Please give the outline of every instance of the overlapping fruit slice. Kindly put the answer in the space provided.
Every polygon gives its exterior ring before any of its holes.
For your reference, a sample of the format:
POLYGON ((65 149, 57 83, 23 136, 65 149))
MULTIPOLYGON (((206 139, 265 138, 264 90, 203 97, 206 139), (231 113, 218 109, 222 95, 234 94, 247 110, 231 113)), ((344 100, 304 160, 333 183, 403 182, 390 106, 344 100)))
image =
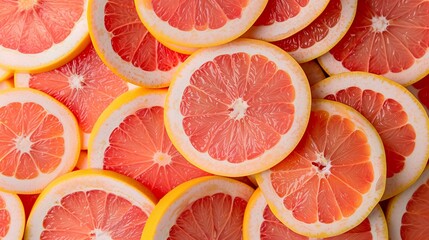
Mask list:
POLYGON ((419 81, 413 84, 408 86, 407 89, 416 96, 417 99, 421 102, 425 109, 428 114, 429 114, 429 75, 428 75, 419 81))
POLYGON ((23 206, 19 197, 15 194, 10 193, 2 191, 0 191, 0 239, 22 239, 24 232, 25 220, 26 220, 23 206))

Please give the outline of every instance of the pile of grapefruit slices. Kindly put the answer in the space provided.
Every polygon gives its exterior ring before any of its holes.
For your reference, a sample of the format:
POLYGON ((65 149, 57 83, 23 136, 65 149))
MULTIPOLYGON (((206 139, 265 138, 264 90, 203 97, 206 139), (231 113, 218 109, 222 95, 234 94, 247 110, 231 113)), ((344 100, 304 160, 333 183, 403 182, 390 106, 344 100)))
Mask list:
POLYGON ((425 239, 428 233, 429 170, 426 166, 429 156, 429 2, 425 0, 401 1, 359 0, 82 0, 0 0, 0 239, 145 239, 209 240, 260 239, 425 239))

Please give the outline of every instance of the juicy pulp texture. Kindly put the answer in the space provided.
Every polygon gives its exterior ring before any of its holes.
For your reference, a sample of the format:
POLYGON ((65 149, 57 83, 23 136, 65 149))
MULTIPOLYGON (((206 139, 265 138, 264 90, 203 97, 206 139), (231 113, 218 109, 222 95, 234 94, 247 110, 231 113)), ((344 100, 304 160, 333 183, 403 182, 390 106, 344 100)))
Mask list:
POLYGON ((429 75, 423 78, 423 79, 412 85, 414 88, 418 89, 418 94, 417 96, 420 102, 427 108, 429 108, 429 75))
POLYGON ((429 182, 427 181, 417 189, 414 193, 409 201, 406 206, 406 211, 402 217, 402 223, 400 229, 401 238, 405 240, 410 239, 421 239, 426 237, 429 232, 428 229, 429 220, 427 216, 429 216, 428 200, 429 198, 429 182))
POLYGON ((6 208, 6 204, 3 198, 1 196, 0 199, 0 238, 2 238, 6 236, 8 234, 11 220, 9 211, 6 208))
POLYGON ((310 0, 269 0, 267 5, 265 9, 254 25, 256 26, 267 25, 271 25, 277 22, 283 22, 298 15, 303 7, 307 6, 310 0))

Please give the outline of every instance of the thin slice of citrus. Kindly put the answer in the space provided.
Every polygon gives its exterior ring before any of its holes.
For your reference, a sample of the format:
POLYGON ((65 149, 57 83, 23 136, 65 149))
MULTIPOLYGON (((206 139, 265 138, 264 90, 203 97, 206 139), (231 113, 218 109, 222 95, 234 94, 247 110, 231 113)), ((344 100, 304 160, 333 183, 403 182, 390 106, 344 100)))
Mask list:
POLYGON ((99 58, 92 45, 89 45, 81 54, 68 63, 54 70, 37 74, 19 73, 15 73, 15 86, 20 87, 28 87, 42 91, 50 95, 58 100, 68 107, 73 113, 77 119, 82 133, 82 149, 87 149, 89 135, 92 130, 93 126, 101 113, 116 97, 125 92, 131 87, 127 83, 110 71, 99 58))
POLYGON ((300 31, 289 37, 278 41, 272 42, 286 51, 300 63, 307 62, 316 58, 324 54, 334 47, 341 39, 344 36, 351 25, 355 16, 357 7, 357 0, 331 0, 321 15, 320 15, 309 25, 300 31))
POLYGON ((305 131, 310 111, 310 97, 308 80, 301 68, 292 57, 274 45, 257 40, 240 39, 230 43, 216 47, 198 50, 186 60, 176 73, 173 79, 167 96, 165 118, 166 129, 176 148, 191 162, 205 171, 224 176, 244 176, 256 173, 272 167, 292 151, 305 131))
MULTIPOLYGON (((281 240, 285 239, 302 240, 310 240, 310 238, 296 233, 288 228, 275 217, 268 206, 266 201, 260 189, 256 189, 249 201, 244 214, 243 231, 243 240, 257 239, 264 240, 281 240)), ((325 238, 326 240, 363 239, 388 239, 388 231, 385 217, 381 208, 378 204, 366 219, 357 226, 345 233, 332 237, 325 238)))
POLYGON ((91 39, 97 52, 103 61, 111 70, 124 79, 134 84, 146 87, 154 88, 165 87, 169 85, 172 74, 180 63, 186 59, 187 55, 177 53, 167 48, 155 39, 141 22, 137 14, 135 5, 133 0, 89 0, 88 20, 91 39))
POLYGON ((288 37, 303 29, 316 19, 323 11, 327 6, 330 0, 269 0, 266 7, 261 15, 249 31, 244 35, 247 37, 268 41, 277 41, 288 37))
POLYGON ((374 127, 362 115, 352 108, 344 104, 332 101, 313 99, 312 110, 308 127, 304 136, 293 152, 277 165, 270 169, 256 175, 257 182, 275 216, 291 230, 305 236, 322 238, 339 235, 354 228, 366 218, 382 197, 384 191, 386 178, 386 167, 385 156, 382 142, 374 127))
POLYGON ((0 92, 0 184, 0 188, 17 193, 39 193, 50 182, 59 176, 72 170, 76 163, 80 150, 80 142, 79 129, 75 118, 71 112, 62 104, 50 96, 42 92, 27 88, 14 88, 0 92))
POLYGON ((428 166, 417 181, 405 191, 391 199, 390 200, 387 209, 387 220, 389 231, 389 238, 393 240, 407 240, 426 239, 429 233, 429 227, 428 229, 429 219, 428 220, 429 212, 428 206, 429 192, 429 169, 428 166))
POLYGON ((30 214, 25 231, 25 239, 125 239, 130 240, 139 239, 148 217, 155 205, 156 200, 148 190, 132 179, 110 171, 90 169, 71 172, 53 181, 40 195, 36 201, 30 214))
POLYGON ((0 191, 0 239, 9 240, 22 239, 24 232, 25 220, 25 216, 24 209, 22 203, 20 199, 16 194, 0 191))
POLYGON ((254 190, 246 184, 232 179, 215 176, 198 178, 191 180, 180 185, 167 194, 155 207, 146 224, 141 239, 168 239, 172 240, 195 239, 217 239, 242 240, 242 229, 243 217, 247 202, 254 190))
POLYGON ((164 128, 164 106, 167 89, 154 90, 136 89, 120 96, 104 111, 97 122, 91 135, 88 152, 89 167, 110 170, 132 177, 147 187, 159 198, 181 183, 194 178, 209 175, 191 164, 180 154, 172 144, 164 128))
POLYGON ((0 82, 8 79, 13 76, 13 72, 10 71, 2 68, 0 68, 0 82))
POLYGON ((326 76, 323 70, 317 61, 313 60, 308 62, 302 63, 300 65, 304 71, 308 79, 310 86, 326 78, 326 76))
POLYGON ((407 89, 418 99, 425 109, 429 116, 429 75, 428 75, 419 81, 413 84, 408 86, 407 89))
POLYGON ((0 0, 0 23, 0 65, 8 69, 30 72, 40 72, 56 68, 71 60, 89 43, 88 26, 86 18, 88 0, 77 0, 73 1, 63 0, 33 0, 29 1, 25 0, 0 0))
POLYGON ((387 170, 387 182, 383 200, 391 197, 403 191, 415 181, 423 171, 429 157, 429 119, 423 107, 413 95, 404 87, 384 77, 372 74, 361 72, 353 72, 336 75, 326 79, 312 86, 312 94, 314 98, 323 98, 338 101, 347 104, 362 113, 375 127, 383 140, 384 148, 386 152, 387 170))
POLYGON ((198 48, 203 47, 217 46, 231 41, 239 37, 249 29, 257 19, 262 12, 268 1, 269 0, 260 0, 256 1, 248 0, 230 0, 226 1, 194 0, 173 1, 165 0, 135 0, 137 11, 141 20, 150 32, 158 39, 162 42, 170 43, 181 46, 198 48))
POLYGON ((331 75, 343 72, 356 71, 363 71, 381 75, 393 80, 403 85, 408 85, 417 81, 429 73, 429 13, 429 4, 426 0, 402 1, 364 0, 358 2, 357 14, 353 23, 345 37, 332 49, 326 54, 319 58, 322 67, 331 75))

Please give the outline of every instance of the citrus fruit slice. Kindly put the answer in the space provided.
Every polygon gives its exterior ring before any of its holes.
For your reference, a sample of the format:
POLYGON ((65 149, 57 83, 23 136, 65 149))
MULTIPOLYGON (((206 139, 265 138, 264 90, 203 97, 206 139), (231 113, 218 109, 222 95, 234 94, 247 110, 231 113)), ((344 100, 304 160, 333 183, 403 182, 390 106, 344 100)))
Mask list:
POLYGON ((305 0, 301 1, 289 0, 268 0, 268 4, 258 19, 248 32, 244 36, 251 38, 269 41, 277 41, 288 37, 296 33, 306 27, 320 15, 327 6, 330 0, 305 0))
POLYGON ((187 55, 177 53, 167 48, 155 39, 141 22, 137 14, 135 5, 133 0, 89 0, 88 20, 91 39, 97 52, 105 64, 115 73, 127 81, 137 85, 153 88, 165 87, 169 85, 172 74, 180 63, 186 59, 187 55))
POLYGON ((310 86, 326 78, 326 76, 323 70, 320 66, 317 61, 313 60, 308 62, 302 63, 300 65, 305 73, 308 79, 310 86))
POLYGON ((416 182, 405 191, 391 199, 390 200, 387 209, 387 220, 389 231, 389 238, 393 240, 401 239, 405 240, 410 239, 424 239, 429 233, 428 225, 429 221, 427 217, 429 213, 427 205, 427 200, 429 197, 429 168, 427 168, 416 182))
POLYGON ((164 106, 167 89, 154 90, 136 89, 120 96, 104 111, 97 122, 91 135, 88 153, 89 167, 94 168, 111 170, 126 175, 135 179, 151 190, 157 198, 161 198, 169 191, 181 183, 193 178, 210 175, 190 164, 176 149, 172 144, 164 128, 164 106))
POLYGON ((58 68, 51 71, 36 74, 20 73, 15 73, 15 86, 20 87, 28 87, 42 91, 50 95, 64 104, 72 111, 76 118, 82 133, 82 149, 87 149, 89 135, 97 119, 101 113, 115 98, 129 89, 127 83, 110 71, 99 58, 92 45, 89 45, 82 53, 68 63, 58 68))
POLYGON ((323 56, 319 58, 320 63, 327 73, 331 75, 343 72, 354 71, 363 71, 381 75, 393 80, 403 85, 408 85, 419 80, 424 76, 429 73, 429 14, 429 5, 426 0, 402 1, 363 0, 358 2, 357 14, 353 23, 348 32, 336 46, 323 56))
POLYGON ((289 37, 272 43, 286 51, 300 63, 307 62, 316 58, 326 53, 338 43, 350 27, 353 21, 356 12, 357 4, 357 0, 331 0, 321 15, 320 15, 309 25, 300 31, 289 37))
POLYGON ((346 104, 357 110, 367 118, 374 126, 380 135, 383 142, 386 154, 387 168, 387 182, 383 200, 391 197, 403 191, 415 181, 423 171, 429 157, 429 120, 427 115, 423 108, 416 98, 404 87, 384 77, 372 74, 360 72, 346 73, 333 76, 322 81, 312 86, 312 94, 314 98, 323 98, 338 101, 346 104))
POLYGON ((256 180, 270 207, 276 217, 291 230, 302 235, 316 238, 335 236, 350 230, 358 225, 367 217, 383 195, 386 178, 386 168, 385 157, 382 142, 374 127, 360 114, 355 110, 344 104, 332 101, 315 99, 313 103, 309 124, 305 134, 293 152, 277 165, 270 169, 256 175, 256 180))
POLYGON ((8 79, 13 76, 13 72, 10 71, 2 68, 0 68, 0 82, 8 79))
POLYGON ((150 32, 158 39, 162 42, 170 43, 181 46, 198 48, 203 47, 217 46, 231 41, 239 37, 249 29, 257 19, 266 5, 268 0, 251 1, 247 0, 230 0, 226 1, 194 0, 173 1, 165 0, 135 0, 137 11, 141 20, 150 32))
POLYGON ((198 178, 191 180, 180 185, 167 194, 155 207, 146 224, 141 239, 168 239, 172 240, 193 239, 217 239, 242 240, 242 229, 243 217, 247 202, 254 190, 246 184, 232 179, 215 176, 198 178))
POLYGON ((428 75, 419 81, 413 84, 408 86, 407 89, 418 99, 425 109, 429 116, 429 75, 428 75))
POLYGON ((130 239, 128 240, 139 239, 148 217, 155 205, 156 200, 148 190, 132 179, 110 171, 90 169, 71 172, 56 179, 42 192, 36 201, 30 214, 25 231, 25 239, 130 239))
MULTIPOLYGON (((256 189, 249 201, 244 214, 243 231, 243 239, 246 240, 254 239, 267 240, 281 240, 285 239, 302 240, 310 240, 310 238, 296 233, 289 229, 276 218, 271 211, 260 189, 256 189)), ((357 226, 345 233, 332 237, 324 238, 327 240, 355 239, 388 239, 388 231, 385 217, 381 207, 377 205, 366 219, 357 226)))
POLYGON ((43 92, 27 88, 14 88, 0 92, 0 184, 0 188, 11 192, 27 194, 38 193, 50 182, 57 177, 72 170, 76 163, 80 149, 79 129, 76 120, 73 115, 66 107, 56 100, 43 92))
POLYGON ((166 103, 165 121, 167 132, 176 148, 193 164, 211 173, 227 176, 245 176, 268 169, 280 161, 294 149, 305 130, 310 110, 310 97, 308 80, 301 68, 292 57, 274 45, 257 40, 239 39, 233 42, 220 46, 198 50, 186 60, 176 73, 170 86, 166 103))
POLYGON ((0 239, 5 239, 5 240, 9 239, 13 240, 14 239, 22 239, 24 231, 25 221, 25 215, 23 206, 21 201, 17 195, 11 193, 0 191, 0 239))
POLYGON ((21 0, 12 1, 8 0, 0 0, 1 11, 0 12, 0 43, 0 65, 8 69, 30 72, 38 72, 50 70, 60 66, 74 58, 89 43, 88 26, 86 18, 88 0, 82 0, 71 1, 65 0, 47 0, 43 1, 33 0, 29 1, 21 0))

